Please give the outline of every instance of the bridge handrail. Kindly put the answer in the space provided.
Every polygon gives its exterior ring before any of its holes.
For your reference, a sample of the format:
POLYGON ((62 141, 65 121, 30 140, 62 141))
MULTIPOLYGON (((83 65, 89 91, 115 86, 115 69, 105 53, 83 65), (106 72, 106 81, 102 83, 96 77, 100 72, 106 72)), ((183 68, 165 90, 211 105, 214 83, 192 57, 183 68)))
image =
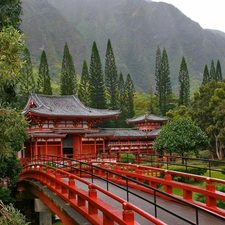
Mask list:
MULTIPOLYGON (((122 225, 127 225, 131 224, 138 225, 138 223, 133 220, 131 223, 131 219, 134 218, 133 214, 130 210, 134 211, 141 215, 155 224, 160 225, 166 225, 166 224, 153 216, 142 210, 130 203, 128 205, 127 201, 108 191, 98 186, 79 177, 61 169, 46 165, 38 163, 33 163, 29 165, 25 166, 23 171, 20 175, 19 180, 23 180, 28 178, 37 180, 46 185, 47 187, 55 192, 63 199, 70 202, 71 205, 75 206, 75 203, 71 200, 74 200, 73 195, 76 194, 78 195, 78 202, 84 200, 88 201, 90 208, 87 209, 85 216, 90 219, 91 213, 95 214, 96 210, 90 207, 93 206, 98 207, 97 210, 101 211, 105 216, 106 214, 109 221, 110 216, 116 222, 122 225), (107 195, 122 204, 123 212, 122 214, 118 213, 118 210, 112 210, 112 207, 109 206, 105 207, 95 204, 97 201, 97 193, 95 193, 96 189, 97 190, 107 195), (76 183, 71 180, 78 180, 83 183, 87 185, 89 189, 89 192, 86 196, 83 191, 79 193, 79 190, 73 188, 76 183), (69 177, 68 183, 61 179, 63 177, 69 177), (55 186, 58 185, 57 190, 53 188, 55 181, 55 186), (68 191, 66 195, 66 190, 68 191), (93 190, 95 191, 93 195, 93 190), (64 196, 68 195, 68 197, 64 196)), ((93 223, 96 216, 91 219, 93 223)), ((104 206, 107 204, 104 201, 104 206)), ((103 221, 102 224, 106 224, 103 221)), ((83 215, 85 212, 83 210, 83 215)))

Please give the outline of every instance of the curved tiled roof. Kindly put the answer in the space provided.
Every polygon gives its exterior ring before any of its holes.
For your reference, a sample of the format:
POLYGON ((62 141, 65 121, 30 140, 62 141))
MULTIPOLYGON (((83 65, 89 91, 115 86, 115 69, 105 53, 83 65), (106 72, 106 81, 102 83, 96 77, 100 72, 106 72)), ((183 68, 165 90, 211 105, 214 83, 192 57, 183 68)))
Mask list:
POLYGON ((143 138, 147 136, 148 137, 153 137, 158 135, 161 130, 160 128, 153 130, 149 132, 145 132, 138 129, 134 129, 130 128, 131 129, 123 128, 116 128, 112 129, 108 128, 99 128, 99 132, 92 134, 88 134, 84 135, 87 137, 102 136, 108 136, 110 135, 114 137, 115 138, 119 138, 123 137, 130 138, 135 138, 140 137, 138 138, 143 138))
POLYGON ((115 110, 99 109, 95 109, 84 106, 82 102, 79 100, 77 96, 72 95, 56 96, 44 95, 40 94, 32 93, 25 108, 23 112, 23 114, 32 113, 43 115, 58 116, 69 116, 84 117, 94 117, 109 118, 117 116, 120 112, 115 110), (29 102, 32 102, 33 107, 30 106, 29 102))
POLYGON ((126 120, 127 123, 138 123, 143 121, 147 121, 146 120, 148 121, 157 122, 163 122, 168 121, 168 118, 154 115, 152 114, 144 114, 142 115, 137 117, 131 118, 126 120))

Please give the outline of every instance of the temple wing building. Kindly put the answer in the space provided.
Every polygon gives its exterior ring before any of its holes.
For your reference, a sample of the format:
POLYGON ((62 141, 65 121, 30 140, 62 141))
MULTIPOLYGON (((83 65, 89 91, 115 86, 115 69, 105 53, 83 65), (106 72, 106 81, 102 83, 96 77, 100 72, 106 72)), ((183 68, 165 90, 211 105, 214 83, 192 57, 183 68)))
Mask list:
POLYGON ((108 128, 98 128, 95 126, 101 124, 102 121, 117 117, 119 115, 119 111, 115 110, 95 109, 87 107, 79 100, 77 96, 72 95, 62 96, 53 96, 31 93, 27 103, 23 111, 23 114, 29 122, 29 126, 26 130, 30 138, 25 143, 25 147, 20 153, 21 158, 44 154, 66 156, 72 156, 80 154, 93 154, 116 152, 150 152, 154 151, 152 147, 153 141, 160 131, 161 125, 162 123, 167 121, 169 119, 152 115, 144 115, 130 119, 127 119, 127 123, 135 124, 136 128, 116 128, 112 129, 108 128))

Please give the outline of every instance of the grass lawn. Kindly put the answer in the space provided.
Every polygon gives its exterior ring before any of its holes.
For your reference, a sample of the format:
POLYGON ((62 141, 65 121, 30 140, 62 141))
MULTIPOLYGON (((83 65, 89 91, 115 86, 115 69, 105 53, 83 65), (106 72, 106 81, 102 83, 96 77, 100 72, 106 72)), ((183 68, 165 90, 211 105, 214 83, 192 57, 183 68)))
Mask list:
MULTIPOLYGON (((225 180, 225 175, 218 171, 211 171, 211 177, 214 178, 221 179, 225 180)), ((179 188, 173 187, 173 192, 175 195, 182 196, 183 194, 183 190, 179 188)), ((204 182, 191 182, 191 184, 197 186, 202 186, 200 185, 204 182)), ((203 175, 209 177, 209 171, 208 171, 203 175)), ((159 190, 164 191, 164 187, 162 185, 159 189, 159 190)))

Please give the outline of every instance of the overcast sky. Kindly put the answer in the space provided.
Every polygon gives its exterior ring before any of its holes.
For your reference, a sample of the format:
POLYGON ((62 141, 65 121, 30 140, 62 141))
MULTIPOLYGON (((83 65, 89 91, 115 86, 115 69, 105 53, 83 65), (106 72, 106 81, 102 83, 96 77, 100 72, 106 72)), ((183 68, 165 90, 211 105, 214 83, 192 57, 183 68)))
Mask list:
POLYGON ((223 0, 152 0, 154 1, 159 2, 164 2, 169 3, 173 5, 181 11, 187 16, 193 20, 199 23, 202 28, 207 29, 214 29, 219 30, 225 32, 225 1, 223 0))

